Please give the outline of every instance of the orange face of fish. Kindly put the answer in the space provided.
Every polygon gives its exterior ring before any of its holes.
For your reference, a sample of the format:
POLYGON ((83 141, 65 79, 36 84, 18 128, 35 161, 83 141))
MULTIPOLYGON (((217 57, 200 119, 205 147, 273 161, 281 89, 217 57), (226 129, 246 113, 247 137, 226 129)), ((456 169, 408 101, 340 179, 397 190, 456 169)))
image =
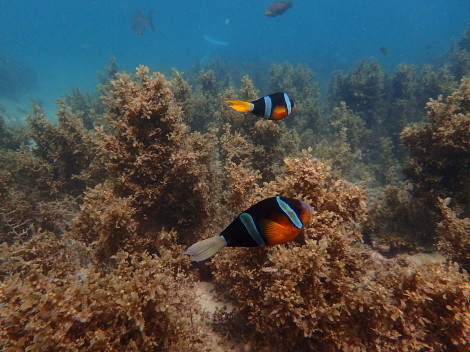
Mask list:
POLYGON ((273 109, 273 110, 270 118, 273 120, 280 120, 285 118, 288 114, 288 112, 285 106, 278 106, 273 109))
MULTIPOLYGON (((288 111, 286 107, 281 105, 274 108, 272 112, 271 117, 270 119, 275 120, 281 120, 285 118, 289 115, 288 111)), ((294 107, 293 105, 292 112, 294 112, 296 108, 295 105, 294 107)))
POLYGON ((296 238, 303 230, 305 225, 309 223, 313 211, 312 207, 307 204, 302 202, 302 206, 300 210, 297 210, 297 214, 304 226, 300 229, 294 225, 287 215, 281 212, 280 214, 271 220, 264 220, 260 221, 260 228, 263 234, 266 239, 267 245, 272 246, 288 242, 296 238))
POLYGON ((302 202, 302 209, 298 214, 299 217, 303 224, 305 225, 309 223, 312 217, 313 212, 313 208, 309 205, 306 203, 302 202))

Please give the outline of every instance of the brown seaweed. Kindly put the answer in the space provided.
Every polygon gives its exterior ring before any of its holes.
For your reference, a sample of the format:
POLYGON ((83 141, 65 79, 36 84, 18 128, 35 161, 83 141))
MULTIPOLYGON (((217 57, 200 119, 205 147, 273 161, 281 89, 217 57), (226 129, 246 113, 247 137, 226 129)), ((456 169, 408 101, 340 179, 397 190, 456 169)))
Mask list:
POLYGON ((464 351, 469 342, 468 213, 468 78, 449 96, 429 101, 427 121, 419 104, 436 94, 450 94, 454 79, 446 69, 421 68, 403 65, 390 75, 375 62, 362 62, 347 74, 338 74, 332 85, 327 106, 320 106, 321 95, 312 71, 307 66, 275 65, 270 69, 267 87, 258 87, 249 76, 221 78, 212 70, 200 71, 194 80, 175 70, 171 80, 142 66, 133 74, 121 72, 112 64, 100 88, 101 102, 76 90, 58 102, 57 123, 50 122, 39 107, 34 107, 26 126, 16 129, 0 119, 0 350, 217 351, 244 350, 269 351, 381 351, 404 350, 464 351), (237 213, 260 200, 279 194, 307 201, 315 210, 311 223, 294 242, 271 248, 231 249, 219 254, 208 264, 193 264, 182 254, 187 244, 218 234, 237 213), (244 118, 230 110, 224 100, 234 98, 250 100, 266 89, 283 86, 300 98, 297 117, 285 123, 244 118), (216 292, 204 293, 213 300, 224 295, 227 309, 205 310, 199 303, 202 279, 216 286, 216 292), (406 154, 399 150, 397 134, 405 127, 401 135, 410 153, 406 184, 398 178, 406 154), (425 236, 429 243, 417 243, 425 236), (433 252, 437 248, 446 258, 433 252))
POLYGON ((470 182, 470 102, 470 79, 463 79, 458 90, 449 96, 445 100, 441 97, 436 100, 431 100, 427 105, 428 119, 424 125, 412 125, 405 128, 401 136, 411 155, 405 170, 408 179, 413 183, 415 196, 424 198, 431 207, 437 203, 438 197, 444 198, 449 197, 462 208, 464 215, 468 215, 470 211, 470 196, 468 192, 468 186, 470 182))

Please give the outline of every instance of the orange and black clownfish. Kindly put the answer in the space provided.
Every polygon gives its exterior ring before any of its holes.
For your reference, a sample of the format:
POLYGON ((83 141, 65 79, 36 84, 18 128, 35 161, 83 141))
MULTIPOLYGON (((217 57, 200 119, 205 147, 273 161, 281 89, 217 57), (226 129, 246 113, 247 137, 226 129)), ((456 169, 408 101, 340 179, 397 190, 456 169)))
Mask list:
POLYGON ((250 112, 255 115, 266 119, 277 120, 282 120, 291 114, 295 109, 294 101, 290 99, 287 93, 274 93, 251 102, 247 102, 238 100, 231 100, 225 101, 232 104, 230 107, 239 112, 250 112))
POLYGON ((311 206, 302 201, 294 199, 277 196, 262 200, 249 208, 243 212, 238 216, 222 231, 220 235, 203 240, 194 244, 188 248, 185 254, 190 255, 192 261, 201 261, 210 257, 224 247, 253 247, 266 245, 271 246, 288 242, 294 239, 303 230, 305 226, 310 220, 313 210, 311 206))

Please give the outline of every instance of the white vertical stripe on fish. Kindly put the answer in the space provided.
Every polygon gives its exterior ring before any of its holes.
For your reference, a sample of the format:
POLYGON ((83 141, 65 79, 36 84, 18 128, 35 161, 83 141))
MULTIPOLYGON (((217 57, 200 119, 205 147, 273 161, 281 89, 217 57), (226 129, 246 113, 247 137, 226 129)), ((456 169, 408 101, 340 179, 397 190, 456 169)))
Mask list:
POLYGON ((285 202, 278 196, 276 196, 276 200, 278 204, 282 210, 288 217, 291 221, 298 229, 302 229, 303 225, 300 219, 295 211, 285 202))
POLYGON ((269 96, 265 96, 264 98, 265 108, 264 118, 268 119, 271 117, 272 107, 272 102, 270 97, 269 96))
POLYGON ((284 93, 284 97, 285 101, 287 107, 288 115, 290 115, 292 111, 292 105, 290 100, 287 94, 288 93, 284 93))

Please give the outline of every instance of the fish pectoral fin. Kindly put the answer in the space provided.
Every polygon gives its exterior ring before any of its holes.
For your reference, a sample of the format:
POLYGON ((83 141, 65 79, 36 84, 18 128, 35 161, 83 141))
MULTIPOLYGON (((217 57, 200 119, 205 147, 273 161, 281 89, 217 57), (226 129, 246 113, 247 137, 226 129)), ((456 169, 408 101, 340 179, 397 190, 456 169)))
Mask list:
POLYGON ((267 219, 260 221, 260 229, 263 236, 265 237, 267 245, 274 245, 284 243, 291 239, 286 239, 290 231, 287 227, 280 224, 274 221, 267 219))
POLYGON ((252 103, 238 100, 227 100, 228 103, 232 104, 230 107, 237 111, 242 112, 250 112, 253 110, 254 106, 252 103))

